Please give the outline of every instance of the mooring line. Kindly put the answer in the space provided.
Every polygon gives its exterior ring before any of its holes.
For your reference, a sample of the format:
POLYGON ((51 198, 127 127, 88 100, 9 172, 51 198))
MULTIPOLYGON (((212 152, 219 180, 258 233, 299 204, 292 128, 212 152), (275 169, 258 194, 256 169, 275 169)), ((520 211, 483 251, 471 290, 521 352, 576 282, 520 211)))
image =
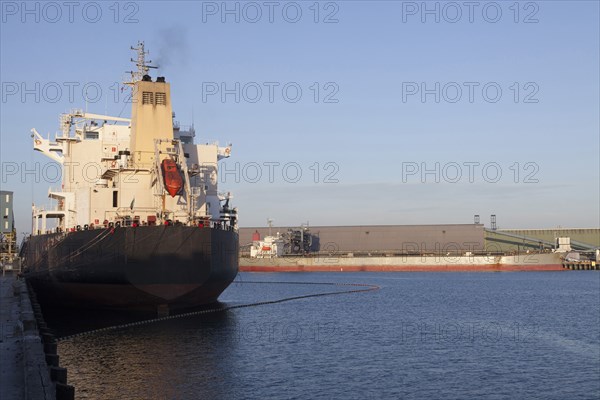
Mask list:
POLYGON ((117 330, 159 322, 174 319, 201 315, 243 308, 277 304, 297 300, 315 297, 319 297, 343 294, 367 292, 371 291, 380 290, 379 286, 371 284, 351 283, 313 282, 257 281, 243 281, 235 283, 242 284, 250 283, 261 284, 284 284, 341 286, 359 288, 349 290, 326 292, 311 294, 288 297, 280 299, 249 303, 215 308, 190 312, 145 320, 101 328, 75 334, 57 338, 59 342, 100 333, 117 330))

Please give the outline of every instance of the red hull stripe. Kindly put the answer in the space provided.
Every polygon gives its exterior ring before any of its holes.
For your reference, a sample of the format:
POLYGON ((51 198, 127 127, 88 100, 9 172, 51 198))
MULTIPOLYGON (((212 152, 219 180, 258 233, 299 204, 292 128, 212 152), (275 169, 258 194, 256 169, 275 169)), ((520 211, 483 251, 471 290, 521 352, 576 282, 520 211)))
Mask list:
POLYGON ((403 266, 380 266, 378 265, 350 266, 315 265, 311 266, 263 266, 258 265, 248 266, 244 266, 240 265, 239 271, 244 272, 344 272, 360 272, 362 271, 369 272, 448 272, 452 271, 459 272, 483 272, 490 271, 494 272, 501 271, 562 271, 565 269, 560 265, 549 264, 551 265, 477 265, 470 266, 466 265, 415 266, 401 265, 403 266))

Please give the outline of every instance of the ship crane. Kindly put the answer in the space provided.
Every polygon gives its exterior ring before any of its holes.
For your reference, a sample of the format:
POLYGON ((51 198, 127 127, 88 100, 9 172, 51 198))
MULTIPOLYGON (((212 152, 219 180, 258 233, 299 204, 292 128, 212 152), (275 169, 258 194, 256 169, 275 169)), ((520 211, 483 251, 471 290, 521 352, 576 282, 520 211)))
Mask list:
POLYGON ((61 114, 61 122, 62 138, 69 138, 70 134, 71 127, 80 123, 86 120, 101 120, 105 121, 126 122, 130 124, 131 120, 127 118, 117 117, 105 115, 90 113, 83 112, 80 110, 73 110, 68 114, 61 114))
POLYGON ((76 126, 86 120, 99 120, 131 123, 131 119, 91 113, 85 113, 80 110, 72 110, 71 113, 60 115, 60 128, 63 134, 55 136, 55 141, 50 141, 50 138, 45 138, 34 128, 31 129, 33 142, 33 149, 42 153, 53 160, 61 164, 64 164, 65 143, 71 141, 78 142, 82 139, 78 137, 72 137, 70 136, 72 126, 76 126))

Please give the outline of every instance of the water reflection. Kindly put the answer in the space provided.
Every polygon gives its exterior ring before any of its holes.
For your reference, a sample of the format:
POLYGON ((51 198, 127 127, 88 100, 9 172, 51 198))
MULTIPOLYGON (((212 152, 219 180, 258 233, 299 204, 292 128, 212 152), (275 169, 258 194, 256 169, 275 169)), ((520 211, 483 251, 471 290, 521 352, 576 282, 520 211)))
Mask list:
MULTIPOLYGON (((231 381, 231 364, 236 345, 235 314, 224 311, 200 316, 189 316, 73 338, 59 343, 59 352, 62 366, 68 366, 69 383, 76 387, 78 399, 120 399, 124 398, 139 399, 227 398, 228 389, 225 383, 231 381)), ((117 319, 100 318, 97 323, 122 321, 123 314, 117 319)), ((86 326, 91 327, 86 317, 86 326)))

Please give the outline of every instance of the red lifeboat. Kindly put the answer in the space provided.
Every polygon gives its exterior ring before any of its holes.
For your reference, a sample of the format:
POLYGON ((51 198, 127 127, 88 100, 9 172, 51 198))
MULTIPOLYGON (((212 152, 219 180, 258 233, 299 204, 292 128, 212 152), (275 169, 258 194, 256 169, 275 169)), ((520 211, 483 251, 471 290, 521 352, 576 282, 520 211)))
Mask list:
POLYGON ((178 194, 181 190, 183 186, 183 180, 181 174, 177 165, 174 160, 170 159, 164 159, 161 164, 161 166, 165 188, 169 194, 173 197, 178 194))

